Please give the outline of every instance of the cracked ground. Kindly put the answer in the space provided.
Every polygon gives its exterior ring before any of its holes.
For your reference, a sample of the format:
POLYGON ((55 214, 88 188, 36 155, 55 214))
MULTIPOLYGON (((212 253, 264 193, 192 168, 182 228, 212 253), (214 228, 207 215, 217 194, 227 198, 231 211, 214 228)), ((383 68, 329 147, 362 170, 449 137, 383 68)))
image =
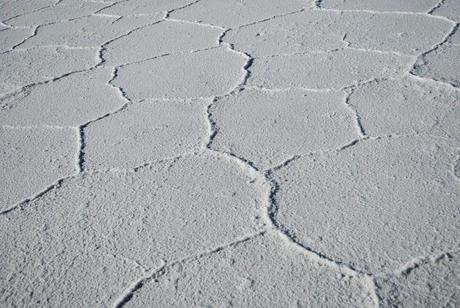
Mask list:
POLYGON ((426 307, 460 307, 460 0, 270 0, 0 0, 0 307, 426 307))

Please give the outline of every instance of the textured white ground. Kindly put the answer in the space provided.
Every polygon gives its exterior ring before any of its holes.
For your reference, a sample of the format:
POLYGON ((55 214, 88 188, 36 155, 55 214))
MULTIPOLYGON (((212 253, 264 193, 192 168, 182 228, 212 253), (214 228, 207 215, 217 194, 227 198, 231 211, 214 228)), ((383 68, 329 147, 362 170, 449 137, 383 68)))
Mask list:
POLYGON ((460 307, 460 0, 0 0, 0 307, 451 307, 460 307))

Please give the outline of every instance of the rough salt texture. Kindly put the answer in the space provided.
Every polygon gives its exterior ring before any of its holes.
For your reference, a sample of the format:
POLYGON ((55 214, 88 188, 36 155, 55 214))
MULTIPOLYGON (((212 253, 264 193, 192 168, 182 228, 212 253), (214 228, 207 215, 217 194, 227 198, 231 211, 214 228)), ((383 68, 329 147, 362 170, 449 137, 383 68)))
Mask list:
POLYGON ((0 0, 0 201, 0 307, 433 307, 458 307, 459 303, 458 253, 460 245, 460 101, 458 56, 460 43, 459 0, 269 0, 0 0))
POLYGON ((166 261, 174 260, 231 242, 259 229, 262 223, 258 217, 262 206, 256 197, 267 190, 242 171, 236 163, 218 156, 203 155, 163 161, 132 171, 112 171, 103 173, 83 174, 66 181, 42 197, 28 204, 23 211, 16 211, 7 216, 1 216, 2 231, 0 235, 1 299, 5 306, 25 306, 45 302, 50 306, 109 307, 123 289, 128 288, 136 275, 141 275, 140 269, 154 268, 166 261), (212 186, 216 191, 208 189, 212 186), (218 221, 218 226, 212 223, 218 221))
POLYGON ((303 244, 317 251, 323 252, 332 259, 350 264, 354 267, 371 272, 388 272, 401 266, 413 256, 428 255, 442 251, 458 244, 460 233, 460 223, 458 219, 460 188, 457 177, 449 171, 455 163, 458 151, 452 149, 441 142, 425 137, 399 137, 363 141, 341 151, 304 157, 296 161, 275 173, 275 179, 281 186, 275 197, 279 208, 274 219, 285 228, 303 244))
POLYGON ((319 7, 324 8, 346 10, 360 10, 383 11, 415 12, 427 12, 440 2, 437 0, 422 0, 416 1, 394 0, 323 0, 319 2, 319 7))
POLYGON ((276 234, 265 234, 232 246, 225 250, 209 254, 199 259, 181 263, 165 268, 156 279, 149 282, 138 292, 134 293, 133 299, 125 307, 232 307, 278 307, 288 304, 300 307, 372 307, 373 299, 366 291, 365 283, 354 277, 344 274, 336 273, 328 267, 311 260, 305 255, 287 246, 276 234))
POLYGON ((89 168, 93 169, 122 166, 135 167, 165 157, 171 157, 198 150, 203 142, 208 128, 205 121, 205 107, 198 102, 187 103, 179 102, 148 101, 131 106, 127 109, 89 125, 85 131, 85 155, 85 162, 89 168))
POLYGON ((2 153, 0 163, 2 174, 2 182, 0 194, 0 211, 7 210, 16 204, 29 198, 46 189, 61 178, 72 175, 75 171, 74 161, 76 150, 75 144, 76 140, 76 134, 74 130, 70 129, 36 128, 2 128, 0 131, 0 148, 2 153))
POLYGON ((451 144, 460 145, 460 137, 458 133, 460 129, 460 92, 446 86, 435 86, 409 78, 399 79, 370 83, 354 91, 347 102, 355 108, 360 116, 361 123, 365 128, 367 133, 372 136, 415 134, 425 133, 442 138, 448 139, 451 144))
POLYGON ((171 13, 171 17, 177 19, 192 21, 193 22, 209 24, 222 27, 235 27, 255 22, 269 18, 273 16, 282 15, 304 9, 307 5, 306 1, 294 0, 286 2, 256 0, 252 1, 230 0, 203 0, 191 6, 171 13))
POLYGON ((188 98, 211 97, 215 95, 223 95, 230 91, 239 84, 240 80, 244 77, 245 73, 242 67, 246 62, 246 58, 242 55, 224 47, 220 47, 195 53, 189 53, 181 55, 172 55, 168 57, 163 57, 121 67, 113 84, 122 87, 126 92, 127 96, 134 100, 139 100, 149 98, 165 98, 169 99, 188 98), (187 78, 176 78, 187 71, 187 78), (146 80, 144 77, 146 73, 150 77, 146 80), (169 73, 164 75, 165 70, 169 73))
POLYGON ((5 21, 14 17, 20 16, 25 14, 51 6, 55 2, 51 0, 5 0, 0 3, 0 20, 5 21))
MULTIPOLYGON (((28 48, 36 46, 42 46, 57 45, 73 47, 98 47, 106 42, 111 41, 124 35, 135 29, 156 22, 150 17, 128 17, 120 19, 116 17, 107 17, 94 15, 96 16, 88 16, 43 26, 38 29, 36 35, 25 41, 20 47, 23 48, 28 48)), ((158 20, 162 19, 158 16, 158 20)))
POLYGON ((455 87, 460 87, 460 65, 458 60, 458 56, 460 52, 460 37, 458 29, 458 23, 460 20, 460 2, 453 0, 443 1, 429 13, 435 16, 443 16, 457 23, 442 43, 436 46, 427 52, 420 55, 411 73, 415 75, 450 84, 455 87))
POLYGON ((32 31, 28 29, 10 29, 6 28, 6 29, 0 31, 0 53, 6 52, 6 51, 10 50, 18 45, 27 38, 32 35, 32 31))
POLYGON ((353 140, 357 137, 353 123, 353 114, 344 103, 344 95, 338 92, 324 93, 294 91, 273 93, 261 91, 246 90, 235 96, 222 99, 215 103, 210 111, 212 118, 218 127, 218 133, 214 139, 211 147, 217 150, 232 153, 251 162, 260 169, 266 169, 277 165, 295 155, 335 148, 353 140), (242 115, 241 110, 246 110, 242 115))
POLYGON ((104 14, 113 15, 123 16, 138 15, 156 15, 160 13, 164 13, 174 9, 177 9, 188 5, 194 1, 192 0, 156 0, 153 4, 151 0, 140 0, 136 1, 111 1, 116 3, 101 10, 100 13, 104 14))
POLYGON ((260 58, 256 59, 251 67, 252 77, 247 84, 265 88, 298 88, 321 89, 338 89, 374 79, 379 79, 391 76, 401 76, 408 68, 409 57, 402 57, 389 54, 385 54, 352 50, 340 50, 335 52, 323 53, 312 53, 297 55, 276 56, 260 58))
POLYGON ((58 5, 53 5, 24 14, 23 14, 7 20, 8 24, 15 26, 31 26, 44 25, 66 20, 69 20, 89 15, 96 12, 106 6, 105 4, 97 2, 87 2, 71 1, 69 2, 65 2, 58 5))
POLYGON ((0 117, 0 123, 4 125, 19 126, 48 125, 57 126, 76 126, 98 118, 104 115, 120 108, 125 103, 118 90, 106 83, 112 78, 112 71, 107 69, 97 69, 91 71, 76 73, 65 77, 51 83, 46 83, 32 87, 27 90, 8 97, 1 102, 0 117))
POLYGON ((216 37, 222 32, 218 29, 197 25, 178 22, 164 21, 132 32, 131 34, 115 40, 107 45, 103 57, 108 65, 113 64, 130 63, 160 56, 166 54, 170 54, 204 49, 217 45, 216 37), (134 45, 137 48, 126 54, 126 49, 134 45), (177 45, 177 41, 181 42, 180 46, 177 45))
POLYGON ((439 6, 436 6, 433 10, 431 14, 437 16, 442 16, 450 19, 454 21, 459 22, 460 20, 460 4, 458 1, 454 0, 445 0, 441 2, 439 6))
POLYGON ((417 63, 412 71, 412 73, 416 75, 451 84, 455 87, 460 87, 460 65, 458 60, 458 56, 460 53, 460 45, 452 44, 447 43, 420 58, 421 63, 417 63))
POLYGON ((387 51, 416 55, 430 48, 441 40, 453 27, 454 23, 449 21, 424 15, 406 14, 377 14, 369 12, 350 11, 346 12, 314 10, 308 10, 300 13, 272 19, 237 29, 233 29, 224 36, 224 41, 233 43, 237 50, 243 50, 254 56, 297 53, 308 51, 325 51, 342 47, 346 45, 355 48, 368 50, 387 51))
POLYGON ((417 260, 400 274, 386 276, 378 279, 377 283, 380 289, 378 294, 382 299, 382 306, 387 307, 435 307, 440 305, 444 307, 457 307, 460 302, 460 293, 458 287, 458 282, 460 278, 460 256, 458 250, 452 253, 448 253, 422 260, 417 260))
POLYGON ((78 70, 83 70, 92 67, 97 63, 97 59, 95 55, 95 50, 89 49, 82 49, 72 50, 64 48, 33 48, 24 50, 16 50, 8 53, 0 54, 0 95, 20 89, 22 87, 31 85, 42 82, 71 73, 78 70))

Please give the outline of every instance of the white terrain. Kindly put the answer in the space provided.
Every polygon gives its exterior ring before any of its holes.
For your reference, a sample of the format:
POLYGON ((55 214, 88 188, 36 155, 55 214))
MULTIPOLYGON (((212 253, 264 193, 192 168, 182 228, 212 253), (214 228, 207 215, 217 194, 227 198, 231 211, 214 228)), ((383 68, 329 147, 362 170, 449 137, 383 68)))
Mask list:
POLYGON ((185 307, 309 307, 435 307, 460 308, 460 0, 0 0, 0 307, 185 307))

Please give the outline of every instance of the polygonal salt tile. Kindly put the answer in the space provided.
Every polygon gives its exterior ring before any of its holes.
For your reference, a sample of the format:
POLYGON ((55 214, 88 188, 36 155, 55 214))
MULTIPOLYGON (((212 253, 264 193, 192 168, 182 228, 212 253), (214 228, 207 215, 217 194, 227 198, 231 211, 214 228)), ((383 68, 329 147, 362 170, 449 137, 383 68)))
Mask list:
POLYGON ((7 93, 28 85, 52 79, 74 71, 87 69, 93 66, 97 63, 96 49, 77 49, 55 48, 33 48, 25 50, 15 50, 11 52, 0 55, 0 94, 7 93))
POLYGON ((345 10, 363 10, 384 11, 417 12, 426 13, 440 2, 437 0, 421 0, 417 1, 395 0, 323 0, 319 2, 321 8, 327 8, 345 10))
POLYGON ((15 26, 26 26, 43 25, 71 19, 73 19, 89 15, 108 5, 100 2, 81 2, 61 3, 28 13, 8 20, 8 24, 15 26))
POLYGON ((325 53, 314 53, 257 58, 249 69, 251 72, 251 77, 248 81, 249 85, 267 88, 297 88, 322 89, 338 89, 370 80, 376 78, 383 78, 396 76, 400 76, 408 70, 411 64, 411 57, 407 56, 400 56, 388 53, 370 52, 345 49, 337 51, 325 53))
POLYGON ((460 145, 460 120, 460 92, 445 86, 434 86, 408 78, 369 83, 355 90, 351 95, 348 101, 357 111, 360 117, 361 123, 368 135, 377 136, 394 134, 398 135, 426 133, 448 139, 453 144, 460 145))
POLYGON ((219 151, 229 152, 251 162, 260 169, 265 169, 276 166, 294 155, 335 148, 345 144, 357 138, 354 116, 347 108, 344 102, 344 94, 335 92, 329 93, 301 92, 297 91, 269 93, 258 91, 245 90, 237 95, 224 98, 216 102, 211 109, 212 118, 218 128, 218 132, 210 146, 219 151))
POLYGON ((77 146, 77 136, 75 130, 71 129, 31 128, 0 128, 0 146, 2 157, 0 161, 0 167, 2 171, 0 177, 2 184, 0 187, 0 211, 6 210, 18 203, 31 197, 47 188, 61 178, 72 175, 75 171, 75 161, 77 146))
POLYGON ((165 272, 139 289, 127 303, 125 307, 287 307, 371 307, 375 304, 370 293, 370 286, 358 278, 342 273, 310 259, 307 255, 285 244, 277 234, 269 233, 245 241, 206 255, 194 260, 176 264, 166 268, 165 272))
POLYGON ((11 18, 22 15, 26 14, 33 11, 42 9, 49 6, 53 5, 55 1, 51 0, 11 0, 7 1, 2 1, 0 4, 0 20, 5 21, 11 18))
POLYGON ((4 52, 9 50, 20 43, 25 39, 34 33, 29 29, 12 29, 14 28, 8 29, 9 28, 0 31, 0 53, 4 52))
POLYGON ((447 253, 439 257, 429 258, 417 264, 400 274, 381 277, 376 280, 378 293, 381 303, 383 307, 438 307, 441 303, 443 307, 457 307, 460 303, 460 293, 458 287, 460 283, 460 256, 458 252, 453 253, 447 253))
POLYGON ((263 20, 274 16, 281 15, 301 10, 307 6, 306 1, 298 0, 293 0, 286 2, 255 0, 250 1, 232 0, 202 0, 190 6, 180 10, 175 11, 170 14, 171 18, 175 18, 195 22, 210 24, 223 27, 230 28, 239 26, 263 20))
POLYGON ((174 53, 189 52, 196 50, 208 48, 217 45, 217 38, 222 31, 218 29, 205 26, 169 21, 166 21, 137 30, 126 36, 116 40, 107 45, 103 54, 103 58, 105 59, 107 64, 112 65, 130 63, 166 54, 174 53), (128 53, 125 51, 132 46, 137 46, 133 49, 128 53))
POLYGON ((437 16, 442 16, 450 19, 454 21, 459 22, 460 20, 460 2, 457 0, 445 0, 439 3, 441 4, 436 8, 435 8, 431 14, 437 16))
POLYGON ((460 232, 460 222, 458 215, 460 200, 460 185, 452 170, 458 154, 439 140, 413 136, 362 141, 344 150, 323 155, 305 156, 293 162, 275 173, 275 179, 279 184, 279 190, 275 196, 279 209, 274 219, 288 230, 303 244, 339 262, 344 262, 356 268, 374 273, 394 271, 416 256, 435 254, 459 244, 460 232))
POLYGON ((172 102, 152 101, 132 105, 127 109, 91 124, 85 130, 85 166, 91 169, 114 167, 135 167, 158 159, 176 156, 198 150, 208 136, 208 131, 204 105, 197 102, 172 102))
POLYGON ((317 11, 307 11, 305 12, 284 16, 236 29, 231 30, 223 36, 223 41, 233 44, 236 50, 240 50, 246 52, 255 57, 271 55, 301 53, 309 51, 323 51, 332 50, 346 46, 342 39, 345 33, 340 31, 336 26, 340 17, 336 12, 329 13, 325 13, 317 11))
POLYGON ((123 16, 136 15, 155 15, 159 13, 163 13, 170 10, 182 7, 194 2, 193 0, 156 0, 153 2, 150 0, 139 0, 135 1, 120 1, 114 5, 107 7, 99 12, 103 14, 123 16))
POLYGON ((247 61, 245 56, 222 47, 199 52, 168 56, 120 67, 117 77, 113 81, 114 85, 122 87, 130 98, 137 100, 148 98, 166 98, 170 99, 185 98, 211 97, 224 94, 230 91, 241 82, 245 74, 243 67, 247 61))
POLYGON ((125 102, 118 91, 106 83, 112 78, 112 70, 104 69, 97 69, 86 72, 76 73, 53 82, 35 86, 16 94, 3 99, 0 103, 0 123, 4 125, 21 126, 47 125, 56 126, 78 126, 121 107, 125 102))
POLYGON ((222 40, 234 44, 236 50, 242 50, 256 57, 265 55, 288 54, 310 51, 323 51, 335 49, 344 46, 346 41, 350 47, 364 49, 387 51, 391 51, 409 54, 418 54, 429 49, 434 45, 440 42, 445 35, 450 32, 454 24, 446 20, 419 14, 376 14, 368 12, 348 12, 313 10, 308 10, 301 13, 272 19, 230 31, 222 40))
POLYGON ((0 216, 0 261, 2 269, 0 275, 1 301, 8 306, 21 306, 31 303, 45 303, 51 307, 109 307, 140 275, 136 263, 148 269, 159 267, 163 261, 168 262, 215 248, 256 232, 261 228, 259 211, 264 207, 260 199, 268 193, 268 189, 264 188, 235 163, 221 157, 205 155, 187 157, 174 161, 165 161, 136 170, 87 173, 63 181, 61 185, 16 211, 0 216))
MULTIPOLYGON (((151 17, 129 17, 118 19, 115 17, 110 17, 94 15, 68 21, 61 22, 48 25, 38 28, 36 35, 19 46, 22 48, 28 48, 36 46, 59 45, 63 45, 73 47, 98 47, 110 40, 118 37, 136 28, 155 22, 151 17)), ((158 16, 158 21, 162 18, 158 16)))
POLYGON ((351 12, 344 15, 341 28, 346 30, 346 40, 351 48, 352 47, 385 51, 392 51, 406 54, 417 55, 425 51, 430 49, 437 44, 452 30, 454 23, 443 19, 429 17, 428 15, 418 14, 387 14, 355 13, 351 12))
MULTIPOLYGON (((0 300, 5 307, 28 307, 43 303, 48 307, 76 306, 81 307, 109 307, 143 272, 135 263, 118 255, 109 254, 98 246, 90 236, 91 231, 85 230, 87 223, 87 214, 83 210, 84 204, 75 203, 79 207, 71 210, 75 217, 54 213, 54 207, 37 208, 23 213, 17 212, 1 217, 2 229, 0 236, 2 240, 0 253, 2 270, 0 274, 2 292, 0 296, 0 300), (12 235, 15 239, 14 246, 10 240, 12 235), (76 234, 79 229, 82 233, 76 234), (25 217, 19 216, 25 213, 25 217), (49 211, 44 213, 40 210, 49 211)), ((94 235, 97 240, 101 235, 94 235)))
POLYGON ((459 59, 460 49, 460 45, 444 44, 434 50, 422 56, 418 61, 412 70, 412 74, 419 76, 448 83, 456 87, 460 87, 460 63, 459 59))

